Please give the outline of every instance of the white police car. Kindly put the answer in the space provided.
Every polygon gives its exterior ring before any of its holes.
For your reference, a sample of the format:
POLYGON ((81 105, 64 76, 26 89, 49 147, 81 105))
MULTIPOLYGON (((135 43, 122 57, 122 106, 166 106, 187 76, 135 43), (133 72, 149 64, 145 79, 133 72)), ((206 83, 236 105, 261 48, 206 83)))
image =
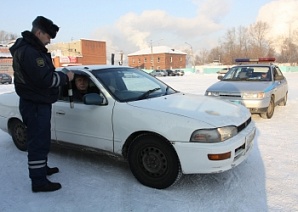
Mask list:
POLYGON ((276 60, 273 58, 265 58, 251 59, 243 58, 241 59, 236 59, 235 61, 242 64, 234 66, 223 76, 219 76, 220 81, 212 85, 206 90, 205 95, 227 100, 244 105, 249 109, 251 113, 256 113, 261 115, 261 117, 269 119, 273 116, 275 107, 277 105, 285 106, 287 102, 288 88, 287 80, 286 79, 277 65, 270 63, 276 60), (261 63, 259 62, 267 62, 267 64, 261 63), (255 62, 252 64, 249 62, 255 62))
MULTIPOLYGON (((250 113, 244 106, 206 97, 178 92, 154 77, 140 70, 128 67, 104 66, 90 66, 69 67, 75 74, 88 76, 89 80, 89 93, 85 95, 82 102, 74 102, 73 108, 67 96, 68 87, 61 87, 60 98, 53 106, 52 115, 52 140, 61 144, 79 146, 84 149, 102 150, 122 157, 128 160, 132 174, 144 185, 158 189, 166 188, 176 182, 182 174, 211 173, 223 172, 232 168, 244 161, 251 151, 255 135, 255 126, 250 113)), ((23 123, 18 108, 18 96, 14 93, 0 94, 0 129, 10 133, 15 144, 20 150, 26 151, 26 128, 23 123)))

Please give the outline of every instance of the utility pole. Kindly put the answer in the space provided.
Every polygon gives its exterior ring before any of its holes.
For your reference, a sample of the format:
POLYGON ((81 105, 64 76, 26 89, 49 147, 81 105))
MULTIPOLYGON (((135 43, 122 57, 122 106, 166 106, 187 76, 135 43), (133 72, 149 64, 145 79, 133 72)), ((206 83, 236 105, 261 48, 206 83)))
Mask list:
POLYGON ((190 46, 191 53, 192 63, 191 62, 193 69, 194 72, 195 70, 195 63, 193 49, 192 45, 186 42, 184 43, 190 46))
POLYGON ((153 48, 153 44, 152 40, 150 40, 151 54, 151 68, 153 71, 154 67, 154 61, 153 48))
MULTIPOLYGON (((151 68, 153 71, 154 67, 154 60, 153 47, 153 41, 152 40, 150 40, 151 55, 151 63, 152 63, 151 68)), ((155 42, 157 42, 162 40, 164 39, 160 39, 156 41, 154 41, 155 42)))

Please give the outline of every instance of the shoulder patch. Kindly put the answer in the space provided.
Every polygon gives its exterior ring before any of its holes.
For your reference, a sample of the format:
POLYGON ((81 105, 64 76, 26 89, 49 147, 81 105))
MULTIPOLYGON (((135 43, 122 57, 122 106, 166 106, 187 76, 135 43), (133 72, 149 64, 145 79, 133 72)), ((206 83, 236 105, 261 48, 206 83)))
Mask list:
POLYGON ((45 62, 43 58, 41 57, 36 59, 36 63, 38 67, 44 67, 45 66, 45 62))

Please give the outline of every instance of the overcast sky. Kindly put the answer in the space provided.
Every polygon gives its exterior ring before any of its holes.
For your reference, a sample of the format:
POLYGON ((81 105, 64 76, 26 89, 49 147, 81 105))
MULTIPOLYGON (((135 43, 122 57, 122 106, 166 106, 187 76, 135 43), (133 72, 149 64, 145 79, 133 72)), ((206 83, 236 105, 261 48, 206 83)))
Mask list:
POLYGON ((42 15, 54 21, 60 28, 59 34, 51 43, 64 42, 68 42, 72 40, 87 39, 101 40, 107 42, 107 52, 113 52, 122 51, 127 54, 149 46, 152 40, 152 45, 164 45, 183 50, 192 47, 196 53, 203 49, 210 49, 218 44, 218 40, 232 27, 247 26, 260 20, 270 22, 272 29, 273 36, 282 35, 287 35, 292 31, 298 28, 298 0, 292 0, 173 0, 152 0, 148 1, 130 0, 96 0, 82 1, 78 0, 66 1, 54 0, 42 2, 35 0, 23 2, 12 0, 12 1, 1 1, 0 26, 0 30, 20 35, 21 32, 27 29, 31 29, 31 23, 36 16, 42 15))

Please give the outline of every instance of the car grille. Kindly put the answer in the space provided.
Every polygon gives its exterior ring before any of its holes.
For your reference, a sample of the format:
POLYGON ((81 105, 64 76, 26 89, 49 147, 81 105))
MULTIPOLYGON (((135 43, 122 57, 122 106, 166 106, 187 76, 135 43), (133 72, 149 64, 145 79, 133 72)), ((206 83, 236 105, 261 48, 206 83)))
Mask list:
POLYGON ((241 98, 241 94, 237 94, 225 93, 220 93, 219 96, 222 97, 234 97, 241 98))
MULTIPOLYGON (((242 145, 235 149, 235 153, 234 160, 235 161, 238 159, 250 149, 253 141, 253 137, 255 136, 255 130, 254 133, 249 135, 249 137, 246 137, 245 141, 242 145)), ((248 126, 251 121, 251 116, 249 119, 239 126, 237 128, 239 133, 241 131, 248 126)))
POLYGON ((243 124, 239 125, 237 128, 238 134, 240 132, 248 126, 251 121, 251 116, 250 118, 246 120, 243 124))

